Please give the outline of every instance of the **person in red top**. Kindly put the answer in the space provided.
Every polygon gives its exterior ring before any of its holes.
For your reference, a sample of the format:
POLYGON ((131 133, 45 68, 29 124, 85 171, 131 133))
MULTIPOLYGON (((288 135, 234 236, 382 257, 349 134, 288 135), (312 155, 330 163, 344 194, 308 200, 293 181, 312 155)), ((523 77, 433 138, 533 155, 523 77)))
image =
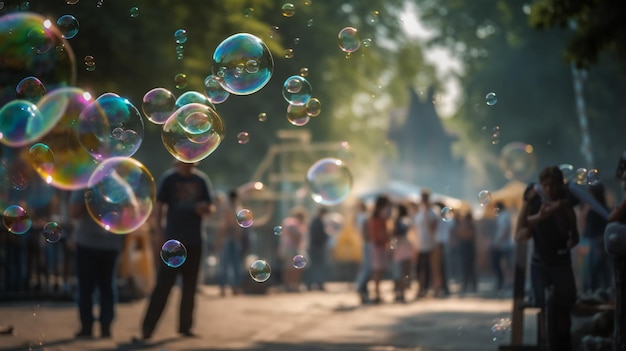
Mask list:
POLYGON ((391 202, 388 197, 380 194, 376 201, 373 213, 367 224, 371 242, 371 259, 373 278, 375 285, 375 294, 374 303, 379 303, 382 301, 380 295, 380 284, 386 267, 387 259, 386 254, 390 239, 389 233, 387 229, 387 221, 391 213, 391 202))

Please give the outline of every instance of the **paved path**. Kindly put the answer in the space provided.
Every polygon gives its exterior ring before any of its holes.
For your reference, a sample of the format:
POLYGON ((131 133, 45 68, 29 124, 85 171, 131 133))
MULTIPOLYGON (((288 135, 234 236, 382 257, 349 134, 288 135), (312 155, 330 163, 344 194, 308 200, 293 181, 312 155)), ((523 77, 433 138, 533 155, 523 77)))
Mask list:
MULTIPOLYGON (((511 299, 453 296, 446 299, 429 298, 404 304, 384 303, 380 305, 362 305, 347 283, 330 283, 326 292, 287 293, 271 291, 266 295, 220 296, 215 286, 202 286, 198 295, 194 330, 199 334, 199 338, 183 338, 176 335, 179 294, 175 288, 152 340, 144 345, 131 343, 131 338, 139 333, 139 324, 146 307, 146 300, 119 304, 112 339, 76 340, 73 335, 79 328, 75 305, 68 303, 0 303, 0 325, 14 325, 14 335, 0 335, 0 350, 168 350, 314 350, 361 350, 384 351, 407 350, 423 351, 450 350, 476 351, 495 350, 500 343, 507 344, 510 337, 509 333, 495 334, 490 330, 496 320, 510 317, 511 299)), ((532 342, 533 325, 527 317, 528 342, 532 342)), ((390 281, 383 286, 388 292, 391 288, 390 281)))

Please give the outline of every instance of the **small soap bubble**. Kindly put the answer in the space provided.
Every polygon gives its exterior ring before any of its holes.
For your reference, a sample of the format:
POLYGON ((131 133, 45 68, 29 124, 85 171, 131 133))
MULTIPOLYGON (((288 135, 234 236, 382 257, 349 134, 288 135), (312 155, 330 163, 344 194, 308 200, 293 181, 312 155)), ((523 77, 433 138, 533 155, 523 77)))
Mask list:
POLYGON ((46 144, 40 143, 36 143, 30 147, 29 152, 29 159, 30 163, 41 171, 45 173, 49 174, 53 172, 54 164, 54 155, 52 151, 46 144))
POLYGON ((569 164, 562 164, 558 166, 562 173, 564 178, 564 181, 567 182, 575 178, 575 174, 576 176, 573 165, 569 164))
POLYGON ((60 225, 56 222, 49 222, 45 224, 43 228, 42 233, 47 242, 51 243, 55 243, 59 241, 61 239, 62 235, 62 230, 60 225))
POLYGON ((295 5, 291 3, 284 3, 281 8, 281 12, 284 17, 291 17, 295 15, 295 5))
POLYGON ((302 126, 306 125, 310 121, 310 117, 307 113, 307 109, 306 106, 298 106, 290 104, 287 109, 287 116, 286 114, 287 119, 292 125, 297 126, 302 126))
POLYGON ((600 175, 598 170, 596 169, 592 169, 588 170, 586 175, 587 181, 588 184, 594 186, 594 185, 598 185, 600 182, 600 175))
POLYGON ((264 260, 256 260, 250 265, 249 269, 249 273, 253 280, 260 283, 267 281, 271 275, 271 268, 269 264, 264 260))
POLYGON ((309 73, 309 69, 306 67, 304 67, 300 69, 300 76, 305 77, 307 77, 309 73))
POLYGON ((308 28, 309 27, 312 27, 314 24, 314 20, 312 19, 308 19, 306 24, 308 28))
POLYGON ((311 117, 315 117, 319 115, 321 112, 321 102, 316 98, 312 98, 305 104, 306 110, 306 114, 311 117))
POLYGON ((248 60, 245 65, 245 71, 248 73, 252 74, 258 72, 259 68, 259 62, 253 59, 252 60, 248 60))
POLYGON ((250 210, 246 209, 242 209, 237 212, 236 218, 237 217, 238 224, 243 228, 248 228, 252 226, 254 222, 253 214, 250 210))
POLYGON ((477 196, 479 204, 484 207, 485 206, 490 202, 492 198, 491 193, 487 190, 481 190, 478 194, 478 196, 477 196))
POLYGON ((289 48, 284 51, 284 56, 286 59, 290 59, 293 58, 294 54, 294 50, 291 48, 289 48))
POLYGON ((274 235, 281 235, 283 230, 282 226, 278 225, 273 228, 273 231, 274 235))
POLYGON ((137 7, 132 7, 130 10, 130 16, 131 18, 135 18, 139 17, 139 8, 137 7))
POLYGON ((263 112, 258 114, 258 119, 260 122, 265 122, 267 119, 267 113, 263 112))
POLYGON ((44 84, 37 78, 32 76, 30 76, 21 80, 16 87, 16 99, 27 100, 33 103, 36 103, 45 95, 46 91, 44 84))
POLYGON ((180 241, 173 239, 167 241, 163 244, 161 249, 160 256, 163 262, 168 266, 173 268, 177 268, 181 266, 186 260, 187 256, 187 251, 184 245, 180 241))
POLYGON ((347 53, 351 53, 356 51, 360 48, 361 44, 361 40, 359 35, 358 30, 352 27, 344 27, 338 34, 338 43, 341 50, 347 53))
POLYGON ((80 1, 78 0, 66 0, 66 4, 71 5, 77 4, 80 1))
POLYGON ((362 45, 367 48, 369 48, 370 47, 372 43, 372 39, 368 38, 366 38, 362 40, 362 45))
POLYGON ((294 268, 299 269, 304 269, 307 263, 307 259, 304 256, 299 254, 299 255, 294 256, 292 260, 294 268))
POLYGON ((184 29, 179 29, 175 31, 174 36, 175 42, 178 44, 182 44, 186 42, 187 40, 187 31, 184 29))
POLYGON ((451 208, 446 206, 441 209, 441 219, 445 222, 449 222, 453 220, 454 220, 455 214, 454 210, 451 208))
POLYGON ((368 22, 372 24, 374 24, 378 22, 380 17, 380 15, 379 11, 375 10, 368 15, 368 22))
POLYGON ((241 144, 247 144, 249 141, 249 133, 244 131, 245 132, 242 132, 238 133, 237 138, 238 143, 241 144))
POLYGON ((74 16, 70 15, 62 15, 57 21, 57 26, 62 34, 62 37, 66 39, 70 39, 76 36, 79 30, 79 24, 77 20, 74 16))
POLYGON ((583 185, 587 184, 587 172, 588 172, 586 168, 578 168, 576 171, 576 183, 579 185, 583 185))
POLYGON ((14 171, 9 174, 9 178, 10 184, 13 189, 18 191, 22 191, 28 188, 29 183, 28 178, 20 169, 14 171))
POLYGON ((493 92, 489 92, 485 97, 487 105, 491 106, 495 105, 498 101, 495 93, 493 92))
POLYGON ((174 77, 175 87, 178 89, 184 89, 187 85, 187 75, 183 73, 179 73, 174 77))
POLYGON ((253 15, 254 11, 254 8, 249 7, 245 9, 244 10, 243 14, 245 18, 248 18, 253 15))
POLYGON ((498 318, 493 320, 493 323, 491 327, 491 331, 493 334, 493 339, 491 340, 496 341, 498 337, 499 338, 505 337, 507 333, 511 330, 512 323, 510 319, 508 318, 498 318))
POLYGON ((294 75, 286 79, 283 85, 283 89, 282 93, 285 100, 291 105, 300 106, 304 106, 308 102, 311 97, 312 88, 310 84, 307 79, 303 77, 298 75, 294 75))
POLYGON ((297 37, 295 38, 294 39, 294 45, 298 45, 300 41, 300 39, 301 38, 297 37))
POLYGON ((96 63, 94 57, 90 55, 86 55, 88 56, 85 56, 84 61, 85 67, 87 71, 94 71, 96 67, 96 63))
POLYGON ((32 222, 30 218, 25 209, 18 205, 10 205, 4 210, 3 215, 3 222, 8 231, 14 234, 21 235, 26 233, 31 228, 32 222))

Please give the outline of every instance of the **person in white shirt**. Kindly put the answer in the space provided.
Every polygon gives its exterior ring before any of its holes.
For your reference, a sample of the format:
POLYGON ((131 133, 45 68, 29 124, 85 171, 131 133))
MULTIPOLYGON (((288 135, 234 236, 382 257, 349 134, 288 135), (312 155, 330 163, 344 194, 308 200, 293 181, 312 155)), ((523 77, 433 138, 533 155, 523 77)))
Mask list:
POLYGON ((492 267, 496 278, 495 290, 499 291, 503 289, 505 276, 502 267, 503 259, 509 272, 512 268, 512 263, 514 243, 514 239, 512 233, 512 226, 511 217, 503 202, 499 201, 495 204, 495 208, 497 215, 495 223, 495 232, 490 246, 492 267))
MULTIPOLYGON (((450 218, 444 218, 443 213, 438 221, 435 242, 435 247, 433 251, 433 270, 436 272, 434 281, 435 289, 435 295, 444 297, 450 294, 447 280, 448 278, 447 269, 450 237, 454 226, 454 219, 450 218)), ((437 206, 441 213, 446 207, 445 203, 437 202, 437 206)))
POLYGON ((418 249, 416 273, 419 286, 416 298, 421 298, 425 296, 429 288, 432 274, 431 263, 431 255, 435 245, 435 239, 437 231, 438 217, 431 208, 430 197, 430 192, 427 190, 422 190, 421 195, 421 202, 418 210, 414 218, 414 223, 417 235, 417 243, 418 249))

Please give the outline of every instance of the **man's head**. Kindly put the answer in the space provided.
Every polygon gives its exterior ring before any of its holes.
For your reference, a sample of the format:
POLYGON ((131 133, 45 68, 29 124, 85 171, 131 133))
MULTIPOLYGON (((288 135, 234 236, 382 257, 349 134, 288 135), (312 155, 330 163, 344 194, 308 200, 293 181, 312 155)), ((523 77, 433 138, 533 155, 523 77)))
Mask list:
POLYGON ((421 192, 421 203, 426 206, 429 205, 430 201, 430 191, 427 189, 423 189, 421 192))
POLYGON ((554 166, 550 166, 543 169, 539 176, 540 185, 544 193, 545 193, 549 200, 556 200, 561 198, 565 195, 564 180, 563 175, 561 171, 558 167, 554 166))

